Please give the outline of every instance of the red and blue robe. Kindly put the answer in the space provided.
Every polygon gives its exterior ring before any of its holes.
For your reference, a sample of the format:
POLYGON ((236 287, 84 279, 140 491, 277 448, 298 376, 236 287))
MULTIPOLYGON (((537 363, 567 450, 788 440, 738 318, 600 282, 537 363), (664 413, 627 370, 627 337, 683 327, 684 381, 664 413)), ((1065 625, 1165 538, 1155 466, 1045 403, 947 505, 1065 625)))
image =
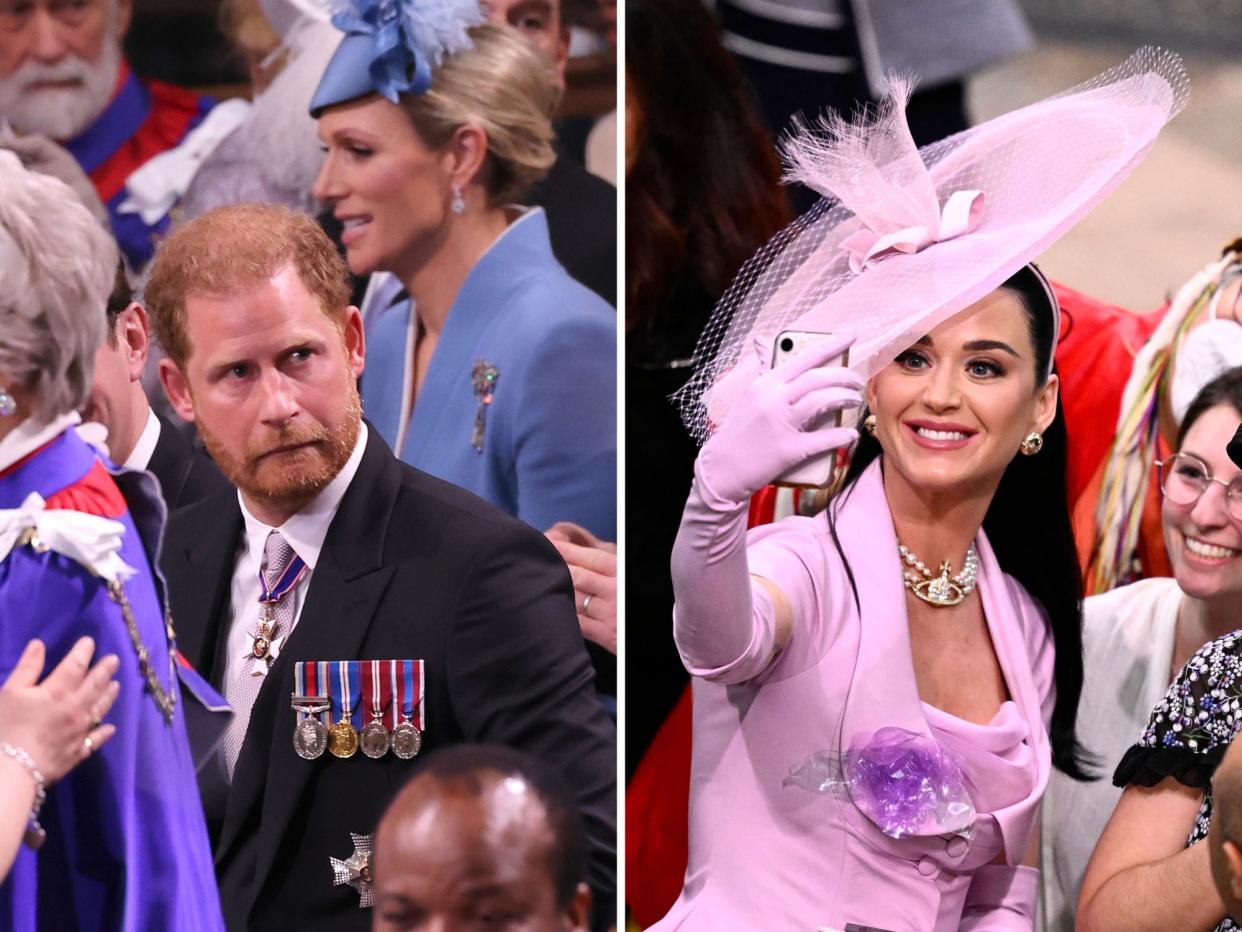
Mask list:
MULTIPOLYGON (((50 788, 40 816, 48 837, 38 852, 23 848, 0 890, 0 928, 14 932, 59 929, 83 932, 224 932, 210 849, 186 728, 186 713, 193 700, 182 690, 172 720, 167 721, 144 680, 126 622, 102 579, 63 554, 23 545, 0 560, 0 681, 8 677, 29 639, 39 637, 47 646, 47 670, 58 663, 81 635, 95 638, 97 658, 114 652, 119 658, 120 695, 104 720, 116 725, 116 733, 105 745, 50 788)), ((151 570, 165 513, 150 475, 129 472, 113 479, 95 453, 70 429, 0 474, 0 509, 18 509, 32 491, 41 494, 50 509, 67 509, 108 518, 125 526, 119 557, 138 572, 123 583, 141 639, 163 689, 179 694, 177 676, 171 673, 159 577, 151 570)))
POLYGON ((139 79, 123 61, 118 74, 117 86, 109 105, 86 130, 64 144, 90 178, 110 217, 114 235, 131 269, 140 269, 149 261, 159 240, 169 228, 169 214, 149 226, 138 213, 119 213, 119 207, 127 198, 125 184, 131 174, 155 156, 177 147, 191 130, 198 126, 214 105, 215 100, 163 82, 139 79))

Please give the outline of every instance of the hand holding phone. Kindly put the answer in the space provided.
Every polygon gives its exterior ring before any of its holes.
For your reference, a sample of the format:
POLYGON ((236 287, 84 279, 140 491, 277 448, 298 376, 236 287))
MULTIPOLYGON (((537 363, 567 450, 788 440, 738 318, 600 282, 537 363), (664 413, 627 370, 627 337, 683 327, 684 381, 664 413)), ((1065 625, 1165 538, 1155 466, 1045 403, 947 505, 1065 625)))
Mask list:
MULTIPOLYGON (((836 448, 825 448, 822 452, 816 453, 784 472, 772 482, 777 485, 824 488, 830 485, 835 478, 836 448)), ((789 330, 779 334, 773 344, 772 363, 773 369, 806 352, 824 348, 833 342, 833 335, 828 333, 789 330)), ((809 432, 821 431, 828 428, 840 428, 842 421, 841 407, 824 411, 804 428, 809 432)), ((839 354, 832 355, 815 369, 848 368, 849 350, 847 345, 839 354)))
MULTIPOLYGON (((742 394, 725 419, 702 449, 695 472, 719 498, 740 504, 764 486, 798 468, 808 460, 857 440, 856 430, 838 426, 832 416, 841 409, 862 405, 863 378, 846 368, 829 364, 843 358, 852 340, 848 336, 817 334, 814 341, 795 341, 779 365, 755 379, 742 394)), ((811 478, 829 480, 831 474, 811 478)))

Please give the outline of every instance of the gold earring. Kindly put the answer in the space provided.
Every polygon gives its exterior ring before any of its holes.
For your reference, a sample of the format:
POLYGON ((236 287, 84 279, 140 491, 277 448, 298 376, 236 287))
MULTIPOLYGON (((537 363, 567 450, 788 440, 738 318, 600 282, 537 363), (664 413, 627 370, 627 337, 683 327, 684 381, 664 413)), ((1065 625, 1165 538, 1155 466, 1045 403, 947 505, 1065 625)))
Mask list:
POLYGON ((1020 445, 1020 451, 1023 455, 1032 456, 1040 452, 1043 446, 1044 442, 1042 435, 1038 431, 1033 431, 1024 438, 1020 445))
POLYGON ((869 414, 864 420, 862 425, 864 430, 872 436, 876 436, 876 428, 877 422, 875 414, 869 414))

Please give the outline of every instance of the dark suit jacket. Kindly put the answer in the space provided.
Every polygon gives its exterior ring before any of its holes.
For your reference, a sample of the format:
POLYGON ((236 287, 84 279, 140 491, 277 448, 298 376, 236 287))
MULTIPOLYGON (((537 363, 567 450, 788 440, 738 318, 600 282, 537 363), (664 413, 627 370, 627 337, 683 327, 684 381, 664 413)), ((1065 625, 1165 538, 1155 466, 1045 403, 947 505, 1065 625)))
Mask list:
POLYGON ((553 254, 573 278, 597 293, 615 307, 617 303, 617 189, 607 182, 591 174, 579 163, 565 154, 559 154, 548 175, 532 190, 530 201, 546 210, 553 254))
POLYGON ((212 495, 228 492, 233 493, 233 487, 207 455, 194 447, 182 432, 162 416, 157 415, 161 426, 159 437, 147 468, 157 478, 169 513, 212 495))
MULTIPOLYGON (((543 536, 476 497, 397 461, 372 428, 362 462, 330 527, 298 624, 258 694, 230 789, 205 787, 204 798, 225 914, 230 930, 365 930, 372 919, 349 886, 334 887, 329 857, 344 859, 354 851, 349 833, 372 833, 388 801, 418 768, 419 760, 351 758, 304 761, 293 752, 293 664, 298 660, 424 659, 426 726, 423 751, 465 740, 501 743, 523 749, 558 768, 577 792, 591 844, 589 880, 608 916, 615 907, 615 732, 595 698, 590 667, 576 620, 568 571, 543 536)), ((163 559, 181 651, 220 688, 234 557, 244 524, 234 495, 207 499, 178 513, 169 523, 163 559)))

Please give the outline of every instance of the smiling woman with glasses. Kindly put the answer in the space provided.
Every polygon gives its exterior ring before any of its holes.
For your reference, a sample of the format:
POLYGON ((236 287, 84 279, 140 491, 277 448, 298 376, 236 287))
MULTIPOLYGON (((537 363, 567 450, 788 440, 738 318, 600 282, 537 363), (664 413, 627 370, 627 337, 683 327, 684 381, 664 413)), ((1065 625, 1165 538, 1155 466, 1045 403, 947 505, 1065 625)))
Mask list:
POLYGON ((1206 845, 1194 845, 1206 835, 1211 813, 1208 781, 1235 729, 1236 705, 1242 697, 1242 636, 1228 633, 1242 625, 1242 473, 1225 451, 1242 417, 1242 367, 1213 378, 1194 398, 1180 426, 1174 454, 1158 464, 1163 534, 1174 578, 1150 578, 1087 599, 1084 604, 1084 688, 1077 721, 1080 740, 1095 753, 1101 771, 1117 780, 1080 784, 1054 773, 1043 806, 1044 913, 1046 930, 1072 930, 1081 886, 1077 929, 1233 929, 1212 883, 1206 845))
POLYGON ((1242 476, 1236 476, 1228 481, 1214 476, 1210 465, 1192 453, 1181 452, 1157 464, 1160 476, 1160 486, 1166 501, 1177 506, 1194 506, 1202 495, 1214 484, 1220 484, 1225 491, 1226 508, 1232 518, 1242 521, 1242 476))

